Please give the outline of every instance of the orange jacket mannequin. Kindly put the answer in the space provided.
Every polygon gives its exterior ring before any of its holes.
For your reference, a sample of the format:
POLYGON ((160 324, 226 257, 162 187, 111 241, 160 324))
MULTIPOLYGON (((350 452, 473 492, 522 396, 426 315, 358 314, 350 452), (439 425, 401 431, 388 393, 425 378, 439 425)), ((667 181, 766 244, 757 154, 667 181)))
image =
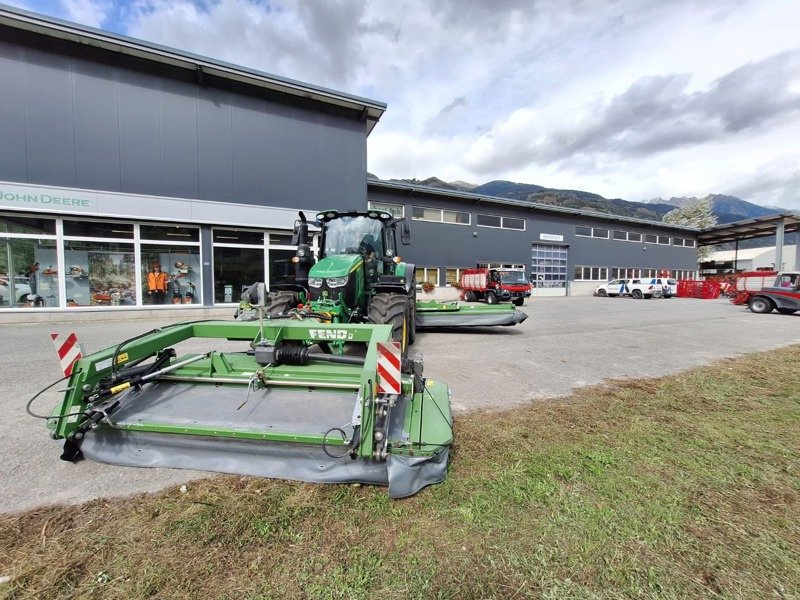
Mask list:
POLYGON ((157 271, 149 271, 147 281, 148 291, 166 292, 167 285, 166 284, 166 274, 159 270, 157 271))

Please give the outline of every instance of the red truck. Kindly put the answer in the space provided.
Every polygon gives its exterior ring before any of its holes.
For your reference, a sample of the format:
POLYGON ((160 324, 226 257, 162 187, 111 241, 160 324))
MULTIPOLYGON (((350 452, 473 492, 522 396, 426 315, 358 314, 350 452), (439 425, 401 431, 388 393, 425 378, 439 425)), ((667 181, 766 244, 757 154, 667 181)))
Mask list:
POLYGON ((517 306, 522 306, 526 298, 530 298, 532 287, 525 277, 524 271, 475 268, 462 270, 459 283, 462 290, 461 298, 467 302, 485 301, 489 304, 495 304, 501 301, 510 301, 517 306))

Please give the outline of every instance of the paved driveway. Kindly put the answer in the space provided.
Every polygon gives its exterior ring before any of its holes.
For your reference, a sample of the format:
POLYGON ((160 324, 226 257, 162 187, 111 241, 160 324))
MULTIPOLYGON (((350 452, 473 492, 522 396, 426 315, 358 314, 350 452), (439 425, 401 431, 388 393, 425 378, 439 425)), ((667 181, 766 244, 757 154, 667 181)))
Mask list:
MULTIPOLYGON (((615 378, 642 378, 668 374, 730 356, 800 343, 800 315, 756 315, 726 302, 678 299, 641 301, 624 298, 575 298, 538 298, 524 307, 530 318, 518 327, 455 332, 429 332, 419 334, 415 349, 425 356, 425 375, 447 382, 451 386, 455 410, 508 406, 569 394, 573 389, 615 378)), ((31 419, 24 412, 25 401, 46 384, 58 378, 59 372, 49 334, 53 330, 66 330, 64 325, 3 325, 0 358, 0 410, 5 417, 4 433, 0 438, 1 476, 0 511, 9 512, 55 502, 78 502, 94 498, 156 490, 206 474, 166 469, 133 469, 86 462, 75 465, 59 461, 60 444, 48 438, 42 421, 31 419)), ((88 351, 98 350, 169 321, 116 320, 81 323, 74 328, 88 351)), ((48 412, 57 397, 51 394, 36 406, 38 412, 48 412)))

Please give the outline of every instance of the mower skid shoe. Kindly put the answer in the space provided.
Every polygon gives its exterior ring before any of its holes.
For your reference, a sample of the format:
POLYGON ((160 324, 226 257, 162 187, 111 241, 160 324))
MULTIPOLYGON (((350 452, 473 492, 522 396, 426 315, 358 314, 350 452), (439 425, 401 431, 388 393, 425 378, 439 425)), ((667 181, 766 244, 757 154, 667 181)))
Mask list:
POLYGON ((82 461, 84 457, 81 447, 81 444, 68 439, 64 441, 63 451, 60 457, 61 460, 74 463, 82 461))

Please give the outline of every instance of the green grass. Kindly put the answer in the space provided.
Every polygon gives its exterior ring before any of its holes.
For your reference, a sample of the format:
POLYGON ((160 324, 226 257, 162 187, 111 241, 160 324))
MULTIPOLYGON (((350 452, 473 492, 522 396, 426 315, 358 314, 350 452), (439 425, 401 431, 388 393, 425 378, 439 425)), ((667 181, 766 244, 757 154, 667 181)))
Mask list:
POLYGON ((502 412, 471 412, 456 418, 456 444, 447 481, 400 502, 389 500, 383 487, 327 486, 227 476, 190 483, 184 495, 175 487, 160 493, 113 501, 99 500, 77 507, 51 507, 0 518, 0 574, 13 577, 0 590, 2 597, 176 598, 526 598, 798 598, 800 593, 800 346, 729 361, 660 380, 610 383, 558 401, 537 403, 502 412))

